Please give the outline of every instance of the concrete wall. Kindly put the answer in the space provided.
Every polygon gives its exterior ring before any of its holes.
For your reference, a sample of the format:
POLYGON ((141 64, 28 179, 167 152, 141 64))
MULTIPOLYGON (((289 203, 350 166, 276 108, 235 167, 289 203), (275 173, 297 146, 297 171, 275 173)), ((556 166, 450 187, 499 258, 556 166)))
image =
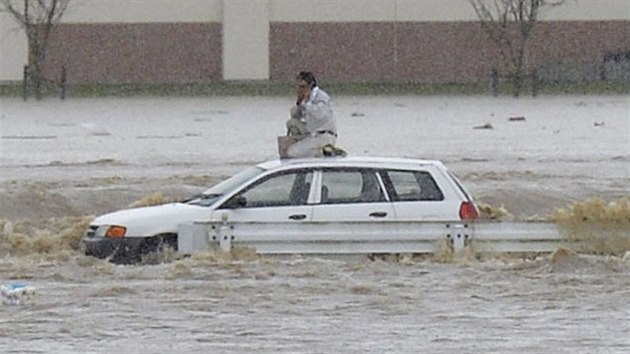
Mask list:
POLYGON ((28 55, 28 50, 24 32, 19 27, 9 15, 5 13, 0 13, 0 82, 10 80, 17 80, 22 79, 23 67, 26 63, 26 59, 28 55))
POLYGON ((184 22, 222 22, 223 0, 72 0, 71 4, 63 20, 66 23, 152 23, 159 22, 163 23, 184 22))
MULTIPOLYGON (((331 0, 309 1, 307 6, 304 0, 291 1, 283 0, 269 0, 270 12, 270 22, 317 22, 398 21, 427 22, 476 21, 477 17, 468 0, 331 0)), ((541 19, 551 21, 564 20, 593 21, 610 20, 630 20, 630 0, 568 0, 561 6, 547 9, 541 13, 541 19)))
MULTIPOLYGON (((218 80, 264 79, 285 80, 292 77, 297 69, 309 68, 329 79, 362 81, 383 80, 458 81, 473 80, 485 75, 489 67, 495 65, 496 52, 480 32, 475 13, 467 0, 295 0, 74 0, 52 42, 47 64, 47 73, 55 78, 62 65, 68 66, 69 82, 202 82, 218 80)), ((562 61, 594 61, 609 51, 630 49, 630 0, 567 0, 565 4, 542 13, 530 61, 537 64, 562 61)), ((17 27, 12 19, 0 13, 0 81, 21 79, 23 66, 26 62, 26 45, 24 32, 10 32, 17 27)))
POLYGON ((227 80, 265 80, 269 78, 269 37, 268 4, 264 1, 226 1, 224 5, 223 20, 223 78, 227 80))

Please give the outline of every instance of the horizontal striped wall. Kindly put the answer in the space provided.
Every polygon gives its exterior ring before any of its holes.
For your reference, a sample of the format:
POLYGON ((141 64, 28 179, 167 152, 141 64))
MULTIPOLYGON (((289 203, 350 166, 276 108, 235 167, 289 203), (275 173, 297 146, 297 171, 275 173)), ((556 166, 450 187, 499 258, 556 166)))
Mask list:
POLYGON ((100 24, 61 24, 54 31, 46 58, 45 75, 50 78, 58 78, 63 65, 67 70, 67 79, 69 83, 182 83, 216 81, 222 79, 222 54, 221 23, 102 23, 100 24))
MULTIPOLYGON (((270 79, 276 81, 291 80, 299 70, 309 69, 330 81, 398 81, 443 82, 468 82, 486 79, 492 67, 500 67, 500 56, 495 46, 490 42, 477 21, 461 22, 391 22, 311 23, 277 22, 270 24, 270 79)), ((538 23, 531 38, 528 60, 531 66, 543 66, 559 61, 578 63, 600 63, 607 51, 630 51, 630 21, 557 21, 538 23)))
MULTIPOLYGON (((499 54, 476 21, 444 22, 327 22, 323 23, 273 22, 269 24, 269 78, 273 81, 289 81, 301 70, 313 70, 323 81, 380 82, 412 81, 417 82, 466 82, 486 80, 492 67, 500 66, 499 54)), ((62 66, 67 67, 68 83, 172 83, 207 82, 223 80, 222 47, 222 25, 218 23, 108 23, 84 24, 62 24, 55 30, 47 56, 45 72, 49 78, 58 78, 62 66)), ((606 52, 630 51, 630 21, 548 21, 538 23, 531 40, 528 61, 532 67, 547 67, 559 62, 595 66, 601 63, 606 52)))

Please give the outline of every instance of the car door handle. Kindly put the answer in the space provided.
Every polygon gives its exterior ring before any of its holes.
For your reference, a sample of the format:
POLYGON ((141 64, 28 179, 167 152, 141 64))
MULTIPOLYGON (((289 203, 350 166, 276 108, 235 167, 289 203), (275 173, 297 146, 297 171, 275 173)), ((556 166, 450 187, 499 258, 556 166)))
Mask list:
POLYGON ((294 214, 289 216, 289 219, 294 220, 302 220, 306 219, 306 215, 304 214, 294 214))
POLYGON ((388 216, 386 212, 373 212, 368 215, 371 217, 376 217, 380 218, 388 216))

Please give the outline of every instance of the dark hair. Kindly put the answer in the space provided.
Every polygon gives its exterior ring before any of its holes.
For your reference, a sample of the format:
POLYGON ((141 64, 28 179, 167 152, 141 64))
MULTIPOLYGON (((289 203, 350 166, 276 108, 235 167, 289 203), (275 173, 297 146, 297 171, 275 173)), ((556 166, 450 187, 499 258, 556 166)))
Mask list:
POLYGON ((316 87, 317 86, 317 82, 314 75, 313 76, 312 72, 306 71, 302 71, 297 75, 297 79, 305 81, 309 86, 312 89, 316 87))

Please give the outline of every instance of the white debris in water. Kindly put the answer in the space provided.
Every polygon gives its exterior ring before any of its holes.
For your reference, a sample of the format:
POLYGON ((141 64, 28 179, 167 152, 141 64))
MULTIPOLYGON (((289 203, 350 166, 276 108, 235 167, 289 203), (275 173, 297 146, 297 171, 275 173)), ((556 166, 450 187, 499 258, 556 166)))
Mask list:
POLYGON ((0 286, 0 294, 2 298, 2 302, 6 305, 19 305, 31 298, 35 295, 35 288, 21 283, 13 283, 9 284, 0 286))

